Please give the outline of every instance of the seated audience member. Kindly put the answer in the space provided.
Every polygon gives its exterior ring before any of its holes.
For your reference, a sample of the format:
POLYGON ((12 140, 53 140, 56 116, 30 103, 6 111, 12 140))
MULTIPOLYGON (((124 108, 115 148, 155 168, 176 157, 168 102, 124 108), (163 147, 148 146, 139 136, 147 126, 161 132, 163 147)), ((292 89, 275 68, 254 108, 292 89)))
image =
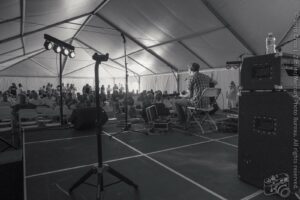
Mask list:
POLYGON ((13 95, 11 96, 16 97, 17 93, 17 87, 15 83, 11 83, 13 84, 9 87, 9 91, 10 95, 13 95))
POLYGON ((107 94, 107 99, 110 99, 111 93, 111 88, 109 84, 106 90, 107 94))
POLYGON ((237 93, 238 95, 238 90, 234 82, 235 81, 231 81, 229 88, 229 93, 227 90, 226 95, 227 100, 228 98, 228 107, 229 109, 236 108, 237 104, 238 97, 237 93))
POLYGON ((90 85, 88 84, 87 84, 83 87, 82 92, 84 94, 90 94, 92 91, 92 89, 90 85))
POLYGON ((30 100, 29 98, 29 103, 30 103, 37 106, 42 105, 43 105, 43 101, 39 98, 38 94, 34 91, 32 91, 31 96, 30 100))
POLYGON ((8 99, 9 99, 8 96, 8 92, 4 92, 3 94, 2 101, 0 103, 1 105, 10 106, 11 106, 11 104, 8 99))
POLYGON ((144 97, 143 100, 142 104, 142 108, 141 115, 145 121, 146 122, 148 122, 146 111, 146 108, 152 105, 153 105, 154 101, 153 103, 154 99, 154 96, 151 91, 148 91, 144 97))
POLYGON ((100 94, 100 101, 103 106, 106 100, 105 88, 103 84, 101 87, 100 94))
POLYGON ((118 91, 119 93, 118 88, 117 84, 114 84, 113 89, 113 91, 118 91))
POLYGON ((17 99, 17 103, 16 104, 12 106, 12 112, 13 116, 16 121, 18 120, 18 111, 21 109, 35 109, 36 107, 37 106, 30 103, 27 103, 27 96, 23 94, 19 94, 21 95, 18 95, 17 99))
POLYGON ((20 82, 18 85, 17 91, 17 95, 24 93, 22 84, 20 82))
POLYGON ((112 95, 111 97, 111 101, 114 113, 120 113, 119 100, 119 94, 117 90, 114 90, 112 95))
POLYGON ((163 95, 161 91, 159 90, 155 92, 154 97, 154 103, 163 103, 163 95))
POLYGON ((44 98, 43 99, 43 105, 45 105, 50 108, 54 109, 54 108, 56 105, 56 100, 54 96, 51 96, 51 94, 46 94, 48 95, 44 98))
POLYGON ((196 63, 192 63, 189 67, 189 71, 190 77, 188 85, 188 90, 186 95, 183 95, 184 98, 178 99, 175 102, 176 109, 178 117, 178 121, 183 124, 186 120, 186 107, 188 106, 207 107, 209 104, 209 99, 207 98, 200 100, 201 95, 204 89, 209 87, 210 79, 208 76, 199 72, 200 68, 200 65, 196 63))

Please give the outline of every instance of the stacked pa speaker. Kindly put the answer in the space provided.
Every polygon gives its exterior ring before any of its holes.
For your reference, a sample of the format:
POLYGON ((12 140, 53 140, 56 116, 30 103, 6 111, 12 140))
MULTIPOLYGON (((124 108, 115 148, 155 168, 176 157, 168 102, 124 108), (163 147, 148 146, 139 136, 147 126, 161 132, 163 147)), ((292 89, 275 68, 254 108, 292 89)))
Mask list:
POLYGON ((296 103, 294 96, 297 94, 296 85, 300 88, 299 82, 295 81, 295 76, 298 76, 299 61, 293 55, 286 55, 271 54, 246 58, 244 60, 241 72, 241 81, 242 91, 239 100, 239 139, 238 162, 238 173, 240 178, 246 182, 263 189, 266 194, 278 194, 283 197, 288 197, 291 192, 295 190, 299 182, 299 159, 298 155, 299 147, 299 134, 300 126, 298 118, 300 111, 299 107, 296 103))

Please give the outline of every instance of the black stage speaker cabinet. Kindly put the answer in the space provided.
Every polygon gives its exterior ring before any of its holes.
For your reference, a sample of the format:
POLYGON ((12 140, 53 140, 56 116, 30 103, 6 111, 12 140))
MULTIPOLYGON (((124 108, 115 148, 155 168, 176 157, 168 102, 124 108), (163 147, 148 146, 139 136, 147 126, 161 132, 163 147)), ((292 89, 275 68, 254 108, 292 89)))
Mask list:
MULTIPOLYGON (((293 133, 295 126, 293 123, 294 118, 293 113, 294 100, 290 93, 284 92, 243 92, 239 100, 240 105, 239 116, 239 138, 238 161, 238 173, 240 178, 244 181, 260 188, 264 188, 264 184, 266 186, 266 180, 272 176, 277 177, 288 176, 289 178, 288 184, 292 192, 293 180, 299 182, 299 160, 297 151, 298 147, 299 132, 300 126, 296 123, 298 126, 297 137, 294 137, 293 133), (296 150, 294 148, 296 144, 296 150)), ((298 107, 298 118, 300 110, 298 105, 298 107)))
MULTIPOLYGON (((298 76, 300 75, 300 71, 299 67, 300 59, 296 60, 293 55, 287 54, 268 54, 264 55, 249 57, 244 59, 241 71, 241 85, 244 90, 264 90, 289 89, 293 89, 294 85, 294 80, 293 76, 294 74, 294 70, 298 70, 298 76)), ((300 88, 300 81, 298 81, 298 88, 300 88)))
POLYGON ((20 150, 15 150, 11 151, 7 151, 0 153, 0 199, 7 200, 22 200, 23 198, 23 176, 22 151, 20 150))
MULTIPOLYGON (((82 130, 87 129, 94 128, 96 124, 96 116, 97 118, 96 108, 94 107, 89 107, 85 108, 81 108, 73 110, 71 117, 71 122, 74 126, 74 128, 78 130, 82 130)), ((100 111, 100 116, 101 124, 103 125, 107 122, 108 118, 107 114, 100 106, 99 113, 100 111)))

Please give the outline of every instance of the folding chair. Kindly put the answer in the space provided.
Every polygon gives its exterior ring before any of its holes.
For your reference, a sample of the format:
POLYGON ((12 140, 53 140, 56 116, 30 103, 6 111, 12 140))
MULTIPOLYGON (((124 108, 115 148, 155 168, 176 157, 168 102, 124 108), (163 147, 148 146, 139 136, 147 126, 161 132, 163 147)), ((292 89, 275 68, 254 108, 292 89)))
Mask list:
POLYGON ((59 117, 59 115, 53 109, 45 107, 40 107, 39 105, 36 109, 36 110, 38 114, 38 122, 42 124, 43 126, 48 127, 57 126, 61 124, 58 122, 59 121, 54 119, 59 117))
POLYGON ((160 118, 158 114, 157 109, 155 105, 153 105, 146 108, 146 113, 148 121, 149 127, 150 128, 148 132, 154 132, 155 130, 164 131, 162 132, 167 132, 169 130, 169 126, 170 124, 169 120, 160 119, 160 118))
MULTIPOLYGON (((10 136, 13 136, 13 122, 12 111, 11 107, 7 106, 1 106, 0 109, 0 133, 11 132, 12 135, 10 136)), ((6 144, 8 146, 1 150, 1 153, 9 148, 17 149, 13 145, 6 140, 4 138, 0 137, 0 141, 6 144)))
MULTIPOLYGON (((203 125, 204 122, 208 122, 213 125, 216 131, 218 130, 218 128, 214 119, 208 114, 215 108, 211 105, 209 103, 207 107, 201 107, 189 106, 187 107, 188 117, 188 123, 192 117, 193 121, 194 120, 201 130, 202 134, 206 133, 205 132, 203 125), (198 117, 202 115, 204 116, 202 117, 198 117)), ((202 93, 199 101, 201 101, 205 98, 213 98, 216 100, 220 94, 221 90, 220 88, 205 88, 202 93)), ((201 105, 201 103, 198 104, 201 105)))
POLYGON ((20 132, 26 129, 38 128, 39 127, 38 120, 38 114, 35 109, 20 109, 18 113, 19 128, 20 132))

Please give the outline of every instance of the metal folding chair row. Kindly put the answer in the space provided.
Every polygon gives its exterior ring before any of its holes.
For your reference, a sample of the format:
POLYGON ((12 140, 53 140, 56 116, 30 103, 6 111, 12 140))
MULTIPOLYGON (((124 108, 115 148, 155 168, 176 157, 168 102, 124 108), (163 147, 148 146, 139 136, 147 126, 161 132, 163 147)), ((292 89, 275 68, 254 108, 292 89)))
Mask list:
MULTIPOLYGON (((13 121, 12 110, 10 106, 0 106, 0 133, 10 133, 12 141, 13 141, 13 121)), ((13 148, 16 149, 12 144, 2 137, 0 135, 0 140, 1 142, 6 144, 6 147, 0 151, 2 152, 9 148, 13 148)))

